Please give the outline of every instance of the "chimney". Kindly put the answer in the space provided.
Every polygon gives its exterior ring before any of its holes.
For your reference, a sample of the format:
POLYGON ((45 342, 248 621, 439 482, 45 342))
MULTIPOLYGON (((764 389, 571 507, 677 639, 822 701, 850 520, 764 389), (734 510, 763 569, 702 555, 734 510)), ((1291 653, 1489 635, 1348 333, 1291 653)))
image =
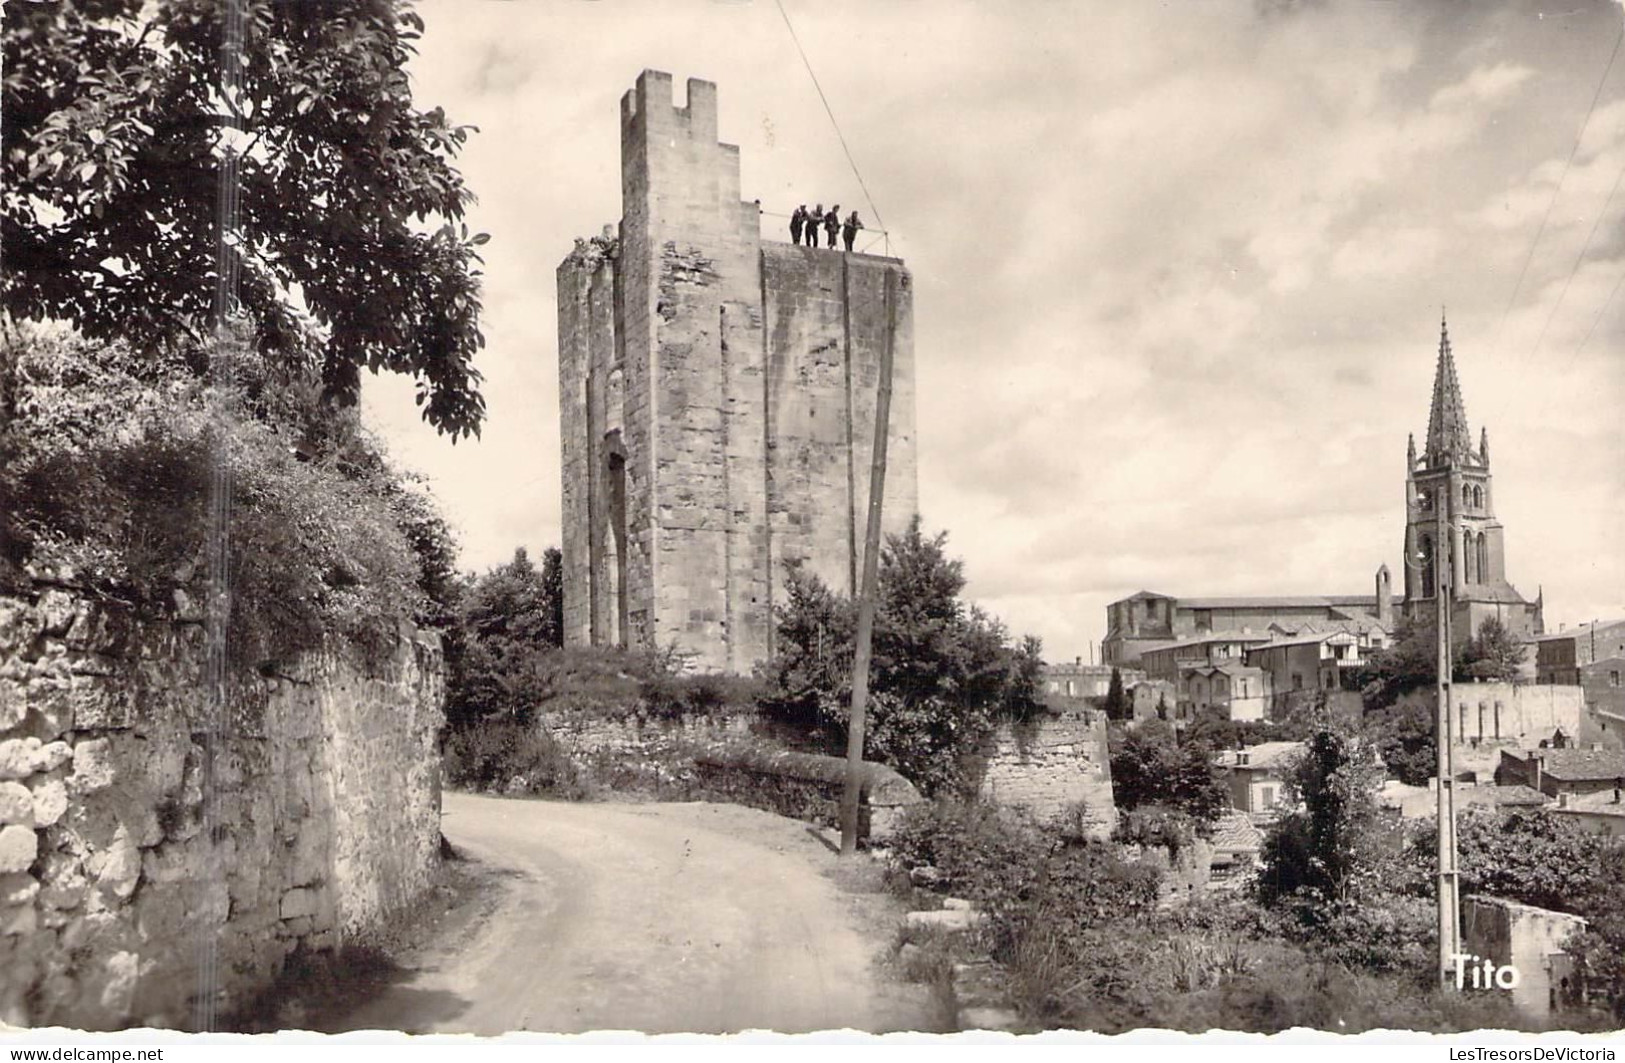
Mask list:
POLYGON ((1249 764, 1249 754, 1247 749, 1243 748, 1236 751, 1236 762, 1238 766, 1245 766, 1249 764))
POLYGON ((1083 660, 1082 656, 1076 656, 1075 659, 1075 665, 1079 667, 1083 666, 1083 660))
POLYGON ((1532 754, 1529 760, 1532 776, 1531 788, 1542 792, 1544 757, 1539 754, 1532 754))

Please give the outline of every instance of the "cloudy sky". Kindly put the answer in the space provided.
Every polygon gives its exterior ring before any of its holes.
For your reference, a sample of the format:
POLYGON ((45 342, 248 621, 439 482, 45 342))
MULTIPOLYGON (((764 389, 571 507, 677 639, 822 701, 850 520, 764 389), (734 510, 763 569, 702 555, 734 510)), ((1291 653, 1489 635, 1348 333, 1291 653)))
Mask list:
MULTIPOLYGON (((1406 433, 1425 433, 1441 306, 1446 306, 1472 434, 1487 423, 1510 578, 1529 598, 1544 586, 1549 626, 1625 614, 1625 291, 1609 303, 1625 268, 1625 52, 1617 4, 1231 0, 1045 2, 782 0, 887 228, 915 276, 921 510, 966 562, 971 596, 1020 631, 1041 634, 1051 661, 1086 655, 1104 634, 1104 605, 1142 587, 1175 595, 1368 593, 1378 564, 1400 570, 1406 433)), ((450 445, 416 422, 407 381, 369 382, 366 412, 401 461, 427 474, 462 536, 465 568, 558 543, 560 506, 554 270, 574 241, 619 218, 618 99, 644 67, 719 83, 721 138, 742 146, 744 195, 773 210, 822 199, 863 208, 863 198, 774 0, 424 0, 427 34, 413 72, 419 101, 479 127, 461 167, 480 199, 470 222, 487 232, 485 391, 490 417, 481 440, 450 445)))

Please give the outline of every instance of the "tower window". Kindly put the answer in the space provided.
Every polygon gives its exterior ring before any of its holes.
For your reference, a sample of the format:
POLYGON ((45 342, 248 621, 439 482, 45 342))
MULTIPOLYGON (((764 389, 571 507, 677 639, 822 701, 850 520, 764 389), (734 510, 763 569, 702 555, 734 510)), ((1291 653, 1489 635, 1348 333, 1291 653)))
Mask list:
POLYGON ((1481 486, 1475 485, 1473 488, 1473 504, 1475 508, 1483 508, 1483 490, 1481 486))
POLYGON ((1464 484, 1462 494, 1463 506, 1472 506, 1472 487, 1464 484))

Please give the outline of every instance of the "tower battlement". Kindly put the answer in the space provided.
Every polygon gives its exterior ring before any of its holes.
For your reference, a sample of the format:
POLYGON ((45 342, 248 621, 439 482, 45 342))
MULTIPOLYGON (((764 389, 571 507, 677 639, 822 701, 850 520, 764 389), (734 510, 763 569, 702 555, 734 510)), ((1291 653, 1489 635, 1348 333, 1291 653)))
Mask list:
POLYGON ((668 72, 646 69, 638 77, 633 88, 624 93, 621 99, 621 123, 623 135, 646 132, 651 128, 666 131, 678 128, 687 130, 690 138, 702 142, 716 143, 718 134, 717 86, 712 82, 690 77, 686 83, 687 100, 685 106, 677 107, 673 93, 673 78, 668 72))

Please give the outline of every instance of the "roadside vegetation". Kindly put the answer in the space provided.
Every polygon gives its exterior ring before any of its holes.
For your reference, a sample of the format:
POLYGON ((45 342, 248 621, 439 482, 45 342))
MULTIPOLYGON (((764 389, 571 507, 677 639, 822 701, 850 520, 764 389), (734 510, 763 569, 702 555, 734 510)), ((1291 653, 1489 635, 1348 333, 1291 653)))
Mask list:
POLYGON ((403 624, 438 625, 443 618, 455 547, 432 501, 410 477, 393 468, 352 410, 336 410, 321 401, 318 382, 271 373, 255 358, 241 359, 232 388, 207 389, 180 353, 138 352, 122 343, 89 341, 66 327, 0 323, 0 515, 0 587, 27 588, 36 578, 70 584, 144 614, 201 620, 205 594, 208 486, 217 450, 229 465, 232 485, 230 549, 233 601, 227 639, 238 666, 266 668, 337 637, 373 656, 389 652, 403 624))
MULTIPOLYGON (((987 915, 971 937, 910 951, 923 977, 980 954, 1002 968, 1005 994, 1028 1030, 1068 1028, 1118 1032, 1144 1027, 1275 1032, 1301 1026, 1344 1032, 1391 1027, 1443 1031, 1528 1027, 1503 994, 1443 991, 1437 985, 1429 823, 1390 819, 1375 802, 1383 772, 1370 734, 1353 725, 1323 717, 1311 728, 1308 749, 1290 781, 1302 809, 1283 817, 1269 830, 1257 875, 1245 889, 1215 889, 1193 901, 1177 901, 1158 887, 1170 862, 1149 859, 1154 848, 1188 845, 1203 820, 1185 812, 1183 836, 1170 831, 1170 803, 1136 804, 1112 840, 1083 839, 1060 824, 1039 824, 1008 808, 940 802, 913 810, 889 853, 899 890, 966 898, 987 915), (1147 830, 1148 812, 1163 829, 1147 830)), ((1554 1019, 1561 1028, 1600 1029, 1618 1026, 1625 850, 1536 813, 1502 816, 1486 813, 1463 816, 1461 843, 1462 888, 1579 913, 1593 920, 1591 929, 1569 947, 1583 969, 1595 1006, 1554 1019)), ((1201 794, 1207 784, 1187 780, 1186 789, 1201 794)), ((1134 745, 1160 746, 1157 736, 1134 745)))
MULTIPOLYGON (((751 678, 695 673, 680 654, 562 646, 561 555, 549 548, 539 569, 521 549, 511 561, 457 581, 446 638, 448 677, 445 758, 448 783, 477 789, 577 799, 594 793, 640 791, 677 799, 703 795, 689 762, 693 747, 681 725, 691 721, 733 721, 730 744, 844 756, 857 607, 804 570, 790 572, 788 601, 776 615, 778 653, 751 678), (628 756, 571 754, 558 735, 608 721, 664 735, 643 745, 644 762, 628 756)), ((962 768, 1000 718, 1027 718, 1042 710, 1038 696, 1040 647, 1036 639, 1013 640, 1001 623, 962 599, 964 566, 946 552, 946 534, 926 535, 917 520, 905 533, 889 537, 881 556, 866 758, 891 766, 926 793, 959 793, 968 783, 962 768)))

